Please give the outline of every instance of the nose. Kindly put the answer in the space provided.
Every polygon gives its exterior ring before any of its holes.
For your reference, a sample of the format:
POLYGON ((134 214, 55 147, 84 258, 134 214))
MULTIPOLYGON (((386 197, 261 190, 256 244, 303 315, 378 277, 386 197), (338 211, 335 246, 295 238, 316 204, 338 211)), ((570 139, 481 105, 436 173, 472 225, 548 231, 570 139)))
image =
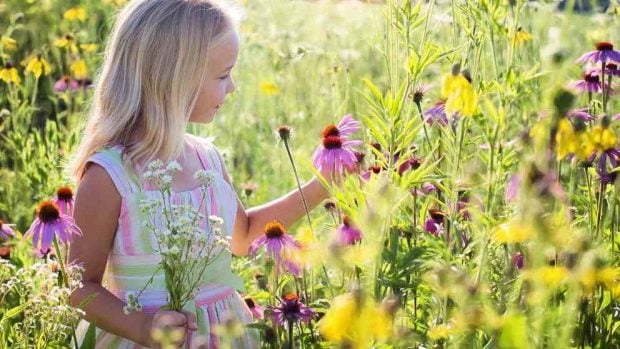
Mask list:
POLYGON ((236 90, 236 86, 232 79, 233 78, 230 78, 226 88, 226 93, 231 93, 235 91, 236 90))

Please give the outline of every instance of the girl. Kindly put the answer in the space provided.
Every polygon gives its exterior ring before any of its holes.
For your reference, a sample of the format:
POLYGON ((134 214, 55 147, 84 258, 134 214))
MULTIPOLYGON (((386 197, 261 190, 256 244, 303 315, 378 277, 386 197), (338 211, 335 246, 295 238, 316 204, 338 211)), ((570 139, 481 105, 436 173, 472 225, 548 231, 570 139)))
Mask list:
MULTIPOLYGON (((85 307, 86 319, 98 327, 96 335, 97 346, 104 348, 152 347, 157 344, 151 334, 161 329, 182 329, 183 336, 176 338, 175 345, 190 344, 190 338, 206 338, 211 348, 218 347, 218 338, 213 331, 220 321, 232 317, 251 323, 251 313, 237 292, 243 290, 243 282, 230 269, 231 254, 221 256, 204 273, 204 284, 200 286, 195 298, 183 313, 159 310, 166 302, 166 291, 161 273, 141 296, 143 311, 124 314, 126 295, 141 290, 156 269, 159 260, 155 238, 144 231, 139 206, 140 198, 156 198, 157 192, 146 190, 140 175, 146 164, 158 158, 165 162, 175 160, 183 167, 172 181, 173 200, 198 205, 200 201, 199 183, 191 175, 201 168, 218 172, 204 206, 223 218, 226 231, 232 238, 232 254, 245 255, 251 242, 261 235, 264 225, 275 218, 288 226, 304 214, 300 195, 296 191, 262 206, 246 210, 232 189, 229 177, 215 147, 207 141, 184 133, 188 122, 211 123, 229 93, 236 89, 230 74, 237 58, 239 41, 234 17, 229 10, 211 0, 133 0, 121 11, 110 36, 102 68, 97 80, 92 107, 81 144, 74 158, 72 172, 78 184, 74 216, 83 233, 71 246, 69 259, 84 266, 83 287, 72 294, 72 301, 76 306, 91 295, 96 295, 85 307)), ((327 197, 327 193, 315 177, 302 188, 311 208, 327 197)), ((240 348, 258 348, 257 336, 249 331, 234 344, 240 348)), ((89 323, 83 322, 78 332, 84 332, 89 323)))

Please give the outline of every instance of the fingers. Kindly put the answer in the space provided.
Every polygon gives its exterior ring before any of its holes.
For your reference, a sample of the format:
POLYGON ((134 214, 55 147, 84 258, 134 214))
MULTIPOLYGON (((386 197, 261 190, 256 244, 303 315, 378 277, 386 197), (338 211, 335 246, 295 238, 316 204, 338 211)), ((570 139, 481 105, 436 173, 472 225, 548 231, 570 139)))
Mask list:
POLYGON ((196 331, 198 329, 197 324, 197 319, 195 314, 191 312, 183 310, 184 311, 180 311, 186 316, 186 324, 188 329, 194 331, 196 331))
POLYGON ((187 330, 197 330, 197 325, 196 316, 192 313, 184 311, 183 312, 171 311, 158 311, 153 320, 151 335, 154 341, 161 344, 162 347, 167 347, 171 346, 180 348, 185 342, 187 330))

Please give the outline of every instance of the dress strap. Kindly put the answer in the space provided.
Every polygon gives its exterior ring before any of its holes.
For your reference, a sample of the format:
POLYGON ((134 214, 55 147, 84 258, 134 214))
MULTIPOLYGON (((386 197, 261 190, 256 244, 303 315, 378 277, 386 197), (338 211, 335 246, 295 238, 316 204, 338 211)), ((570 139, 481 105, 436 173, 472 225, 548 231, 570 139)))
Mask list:
POLYGON ((139 185, 137 182, 133 171, 128 171, 122 159, 121 149, 118 147, 112 147, 110 148, 102 149, 91 156, 87 161, 87 163, 95 163, 104 168, 112 180, 120 195, 124 197, 139 190, 139 185))
MULTIPOLYGON (((211 147, 201 140, 196 142, 190 140, 190 143, 195 150, 203 169, 209 171, 214 171, 219 176, 221 176, 221 171, 215 168, 218 167, 213 166, 213 162, 209 160, 210 156, 204 153, 209 152, 211 147)), ((213 183, 208 189, 209 201, 209 210, 208 214, 213 215, 219 216, 220 212, 218 204, 216 198, 217 198, 214 187, 215 183, 213 183)))

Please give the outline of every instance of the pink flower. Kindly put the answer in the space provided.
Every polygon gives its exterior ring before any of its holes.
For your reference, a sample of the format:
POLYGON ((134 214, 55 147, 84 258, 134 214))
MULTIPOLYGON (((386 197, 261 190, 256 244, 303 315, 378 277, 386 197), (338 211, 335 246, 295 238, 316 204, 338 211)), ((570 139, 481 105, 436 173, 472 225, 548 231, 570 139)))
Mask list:
POLYGON ((54 91, 59 93, 62 92, 66 91, 68 88, 69 90, 74 91, 78 89, 80 85, 78 81, 75 80, 70 77, 65 75, 65 76, 61 77, 58 81, 56 81, 53 87, 54 91))
POLYGON ((10 225, 5 223, 0 218, 0 242, 9 240, 10 239, 16 235, 10 226, 10 225))
POLYGON ((584 63, 589 62, 594 63, 614 61, 620 63, 620 52, 614 50, 612 42, 600 42, 596 44, 596 50, 583 54, 577 61, 577 63, 584 63))
POLYGON ((359 242, 362 238, 362 232, 358 229, 354 227, 350 219, 347 215, 343 217, 343 223, 338 227, 336 236, 336 242, 342 246, 349 246, 359 242))
POLYGON ((333 125, 327 125, 323 131, 323 142, 314 152, 312 158, 314 165, 319 171, 323 170, 334 171, 339 174, 342 174, 344 169, 352 173, 357 167, 357 158, 355 155, 355 150, 351 147, 361 145, 363 141, 352 140, 348 140, 348 136, 356 129, 352 121, 345 117, 339 126, 343 127, 342 131, 333 125))
POLYGON ((243 299, 250 310, 255 320, 256 319, 260 319, 260 320, 264 319, 264 307, 261 306, 254 301, 255 300, 249 297, 247 297, 243 299))
POLYGON ((273 259, 275 263, 277 272, 284 270, 287 270, 295 275, 299 275, 299 268, 290 259, 290 254, 301 247, 300 243, 294 240, 290 235, 286 233, 283 225, 277 221, 272 221, 265 226, 263 235, 252 242, 249 248, 249 253, 255 257, 260 247, 265 246, 267 256, 273 259))
POLYGON ((442 212, 436 209, 428 209, 429 217, 425 223, 424 229, 428 232, 437 237, 443 233, 445 213, 442 212))
POLYGON ((32 234, 33 242, 33 247, 35 251, 41 254, 45 254, 50 251, 55 237, 60 245, 69 244, 76 235, 82 235, 81 231, 73 219, 73 218, 60 212, 58 206, 52 201, 42 201, 37 208, 37 216, 32 224, 24 236, 25 238, 32 234))
POLYGON ((277 307, 272 307, 272 314, 276 324, 281 325, 285 322, 289 326, 296 322, 303 321, 308 325, 315 315, 315 311, 305 305, 301 302, 296 294, 288 294, 283 297, 280 305, 277 307))
POLYGON ((448 124, 448 118, 445 112, 445 101, 441 100, 432 107, 426 110, 423 114, 427 123, 432 126, 436 124, 440 126, 444 126, 448 124))
POLYGON ((583 121, 591 121, 595 119, 595 117, 588 113, 588 108, 581 108, 583 109, 579 109, 573 110, 568 113, 568 117, 572 119, 576 119, 574 118, 580 119, 583 121))
POLYGON ((348 138, 352 134, 358 131, 361 127, 360 122, 352 118, 352 114, 347 114, 341 119, 337 127, 338 135, 343 138, 348 138))
POLYGON ((56 197, 52 200, 58 207, 61 213, 69 216, 73 216, 73 210, 74 202, 73 193, 71 189, 67 187, 62 187, 57 190, 56 197))
POLYGON ((581 80, 575 81, 569 84, 569 88, 570 87, 580 92, 592 92, 596 93, 602 90, 602 85, 600 79, 600 73, 595 69, 588 69, 583 75, 583 79, 581 80))

